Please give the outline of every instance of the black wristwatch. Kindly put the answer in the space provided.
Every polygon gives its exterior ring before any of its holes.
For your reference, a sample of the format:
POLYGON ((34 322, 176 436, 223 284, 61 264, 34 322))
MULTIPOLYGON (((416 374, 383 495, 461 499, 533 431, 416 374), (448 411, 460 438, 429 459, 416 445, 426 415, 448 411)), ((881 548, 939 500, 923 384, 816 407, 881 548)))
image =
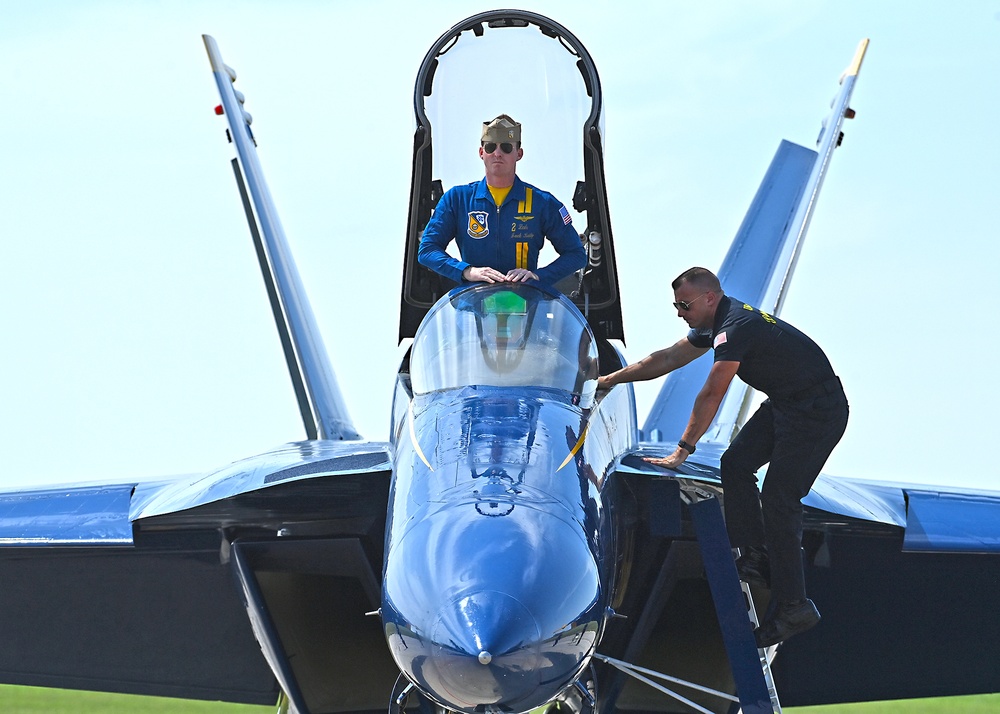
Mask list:
POLYGON ((696 450, 695 446, 686 442, 687 441, 680 440, 677 446, 689 452, 689 454, 694 454, 696 450))

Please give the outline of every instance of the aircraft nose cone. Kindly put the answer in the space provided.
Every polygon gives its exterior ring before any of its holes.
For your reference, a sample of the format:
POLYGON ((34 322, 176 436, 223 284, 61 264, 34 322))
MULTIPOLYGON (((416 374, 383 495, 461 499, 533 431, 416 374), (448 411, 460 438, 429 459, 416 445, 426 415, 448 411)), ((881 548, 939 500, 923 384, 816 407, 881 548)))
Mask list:
POLYGON ((605 604, 597 561, 578 522, 561 517, 563 511, 530 503, 497 503, 506 509, 492 513, 478 500, 441 507, 431 515, 418 519, 389 546, 383 582, 382 612, 388 648, 401 670, 423 693, 452 711, 475 714, 490 706, 502 711, 523 712, 544 704, 574 682, 596 645, 605 604))
POLYGON ((438 682, 429 682, 436 691, 449 694, 449 701, 461 701, 472 707, 482 704, 518 701, 538 687, 540 633, 537 623, 525 606, 509 595, 494 591, 479 591, 454 600, 443 607, 432 629, 431 639, 435 644, 431 653, 432 669, 438 682))
POLYGON ((432 629, 432 639, 436 642, 448 644, 464 654, 477 655, 483 651, 497 656, 539 639, 539 628, 532 615, 518 600, 504 593, 493 591, 480 591, 458 598, 444 606, 432 629))

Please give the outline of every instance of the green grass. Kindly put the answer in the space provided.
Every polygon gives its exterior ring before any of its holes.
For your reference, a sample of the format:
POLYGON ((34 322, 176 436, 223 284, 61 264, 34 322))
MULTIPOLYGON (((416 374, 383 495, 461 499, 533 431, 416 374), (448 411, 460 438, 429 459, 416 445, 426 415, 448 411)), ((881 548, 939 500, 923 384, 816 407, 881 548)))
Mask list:
POLYGON ((878 702, 865 702, 861 703, 803 707, 783 708, 783 712, 791 714, 995 714, 1000 711, 1000 694, 988 694, 956 697, 933 698, 878 702))
MULTIPOLYGON (((257 706, 92 692, 0 685, 0 711, 7 714, 275 714, 276 706, 257 706)), ((789 708, 783 710, 789 714, 993 714, 1000 711, 1000 694, 958 697, 789 708)))
POLYGON ((156 697, 151 697, 83 691, 78 691, 6 685, 0 685, 0 710, 5 714, 266 714, 274 714, 278 706, 258 706, 156 697))

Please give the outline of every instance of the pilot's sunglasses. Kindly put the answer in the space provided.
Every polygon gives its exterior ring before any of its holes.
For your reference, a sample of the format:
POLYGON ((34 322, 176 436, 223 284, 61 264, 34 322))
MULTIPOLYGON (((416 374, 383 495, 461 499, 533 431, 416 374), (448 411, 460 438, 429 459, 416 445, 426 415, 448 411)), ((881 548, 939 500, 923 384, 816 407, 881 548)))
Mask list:
POLYGON ((705 292, 696 297, 690 301, 681 301, 673 302, 673 306, 678 310, 689 311, 694 303, 699 299, 709 293, 705 292))
POLYGON ((498 144, 494 142, 485 142, 483 145, 484 153, 489 154, 494 153, 498 146, 504 154, 511 154, 514 149, 514 144, 506 142, 498 144))

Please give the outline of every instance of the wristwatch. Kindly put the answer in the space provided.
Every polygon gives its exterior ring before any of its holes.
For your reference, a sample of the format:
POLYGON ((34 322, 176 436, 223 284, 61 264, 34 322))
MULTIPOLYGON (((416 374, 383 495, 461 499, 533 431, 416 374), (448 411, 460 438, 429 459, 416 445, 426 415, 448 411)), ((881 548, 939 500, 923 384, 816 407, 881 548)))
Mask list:
POLYGON ((689 452, 689 454, 694 454, 696 450, 695 446, 686 442, 687 441, 680 440, 677 446, 689 452))

